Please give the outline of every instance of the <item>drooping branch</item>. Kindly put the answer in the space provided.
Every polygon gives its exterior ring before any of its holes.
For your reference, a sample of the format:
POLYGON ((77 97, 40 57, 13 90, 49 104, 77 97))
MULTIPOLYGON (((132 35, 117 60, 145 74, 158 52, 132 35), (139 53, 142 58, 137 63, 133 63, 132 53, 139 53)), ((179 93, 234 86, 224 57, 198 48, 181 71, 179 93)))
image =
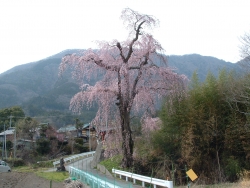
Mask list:
POLYGON ((248 56, 250 55, 250 34, 248 33, 245 34, 245 35, 241 37, 241 41, 242 45, 240 46, 241 52, 241 56, 244 58, 248 58, 250 59, 248 56))
POLYGON ((104 68, 106 70, 113 71, 117 72, 119 70, 119 66, 117 65, 112 65, 105 63, 104 62, 104 61, 97 56, 95 57, 93 57, 93 54, 87 54, 84 58, 81 56, 79 56, 75 54, 69 54, 71 55, 66 55, 68 56, 63 57, 62 61, 65 65, 69 62, 72 61, 84 64, 85 62, 87 63, 91 63, 91 62, 96 64, 97 65, 101 68, 104 68))
POLYGON ((91 58, 90 61, 91 59, 94 63, 100 67, 101 67, 107 70, 112 71, 118 72, 119 68, 118 66, 110 65, 103 63, 103 60, 95 61, 95 60, 91 58))

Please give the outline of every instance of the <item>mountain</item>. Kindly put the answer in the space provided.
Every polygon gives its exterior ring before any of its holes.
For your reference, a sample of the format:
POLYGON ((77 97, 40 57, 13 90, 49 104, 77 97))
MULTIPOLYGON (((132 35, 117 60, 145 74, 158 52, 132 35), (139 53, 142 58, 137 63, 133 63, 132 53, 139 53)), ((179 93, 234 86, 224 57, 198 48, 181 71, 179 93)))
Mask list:
MULTIPOLYGON (((3 108, 18 105, 22 106, 24 108, 26 115, 34 116, 54 111, 58 111, 66 113, 71 113, 68 109, 70 100, 71 98, 79 89, 78 85, 71 79, 69 71, 61 77, 58 77, 58 69, 61 59, 65 55, 80 51, 77 49, 72 49, 70 50, 66 50, 39 61, 17 66, 1 74, 0 75, 0 109, 3 108)), ((209 71, 215 75, 218 75, 219 70, 225 68, 229 70, 239 70, 239 65, 228 62, 212 57, 195 54, 188 55, 179 56, 173 55, 168 57, 168 65, 174 68, 177 73, 184 74, 190 79, 194 71, 198 73, 200 80, 203 81, 209 71)), ((94 107, 91 111, 95 111, 94 107)))
POLYGON ((172 55, 168 57, 168 65, 173 68, 175 68, 177 73, 184 74, 189 78, 191 78, 194 71, 197 71, 199 79, 202 81, 204 81, 208 72, 210 72, 214 74, 212 75, 218 76, 219 71, 225 68, 225 69, 229 70, 233 70, 237 72, 240 71, 241 68, 238 63, 232 63, 217 59, 217 58, 209 56, 202 56, 198 54, 191 54, 187 55, 180 56, 174 55, 172 55))

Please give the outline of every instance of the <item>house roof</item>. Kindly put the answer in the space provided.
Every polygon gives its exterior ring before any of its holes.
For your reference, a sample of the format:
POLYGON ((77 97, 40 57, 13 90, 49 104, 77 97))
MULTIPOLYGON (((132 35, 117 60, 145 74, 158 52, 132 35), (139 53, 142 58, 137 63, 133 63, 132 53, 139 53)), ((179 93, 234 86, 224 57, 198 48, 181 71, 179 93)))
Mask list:
POLYGON ((90 126, 90 123, 85 124, 83 125, 83 129, 84 129, 90 126))
POLYGON ((7 130, 5 131, 0 133, 0 136, 9 135, 10 135, 14 134, 15 129, 9 129, 11 130, 7 130))
POLYGON ((74 127, 76 126, 71 125, 73 126, 61 127, 61 128, 56 131, 58 132, 65 132, 74 131, 78 130, 74 127))

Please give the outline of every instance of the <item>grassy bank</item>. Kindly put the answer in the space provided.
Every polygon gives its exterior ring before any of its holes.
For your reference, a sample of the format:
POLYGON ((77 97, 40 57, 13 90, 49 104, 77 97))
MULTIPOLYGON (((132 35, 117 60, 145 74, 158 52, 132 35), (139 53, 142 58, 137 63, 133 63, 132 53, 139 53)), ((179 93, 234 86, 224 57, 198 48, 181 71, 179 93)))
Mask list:
POLYGON ((35 174, 41 177, 46 179, 55 181, 60 182, 62 182, 69 177, 69 173, 65 171, 66 172, 49 172, 39 171, 41 172, 36 172, 35 174))
POLYGON ((31 166, 24 166, 13 168, 12 171, 21 172, 28 172, 33 173, 40 177, 44 178, 48 180, 54 180, 52 181, 62 182, 69 177, 69 173, 67 171, 63 172, 58 172, 54 171, 50 172, 45 172, 49 169, 44 167, 40 167, 29 165, 31 166))

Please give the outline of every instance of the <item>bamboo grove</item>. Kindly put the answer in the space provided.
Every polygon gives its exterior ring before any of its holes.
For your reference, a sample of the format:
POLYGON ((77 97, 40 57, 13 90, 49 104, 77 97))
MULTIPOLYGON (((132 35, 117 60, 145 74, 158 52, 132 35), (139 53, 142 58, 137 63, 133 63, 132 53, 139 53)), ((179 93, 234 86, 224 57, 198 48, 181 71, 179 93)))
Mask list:
POLYGON ((199 82, 198 75, 194 73, 188 92, 185 97, 176 96, 174 100, 167 100, 162 107, 160 114, 162 124, 160 129, 152 135, 152 142, 155 149, 159 156, 167 156, 168 162, 169 176, 176 180, 176 184, 182 184, 186 181, 184 167, 191 168, 199 175, 199 183, 214 183, 228 181, 236 181, 244 171, 250 169, 250 127, 249 123, 250 117, 249 108, 250 86, 249 75, 238 77, 233 73, 222 70, 217 78, 210 73, 207 76, 205 82, 199 82))

